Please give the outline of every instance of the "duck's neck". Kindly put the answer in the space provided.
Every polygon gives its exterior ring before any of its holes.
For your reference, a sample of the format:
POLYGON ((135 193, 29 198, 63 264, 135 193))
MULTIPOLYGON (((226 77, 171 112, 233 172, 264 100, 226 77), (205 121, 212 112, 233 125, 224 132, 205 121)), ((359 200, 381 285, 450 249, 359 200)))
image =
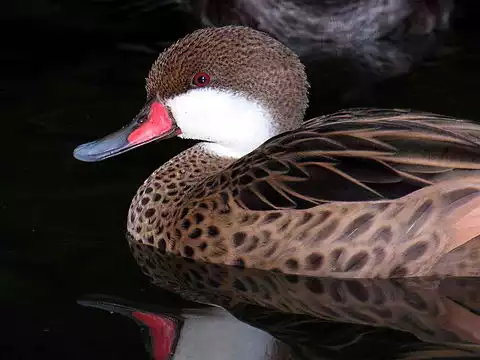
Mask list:
POLYGON ((160 228, 169 217, 170 213, 182 205, 187 200, 190 189, 207 178, 218 173, 234 161, 234 157, 220 156, 211 150, 203 142, 184 151, 167 162, 152 173, 138 190, 130 206, 128 217, 128 232, 138 240, 143 240, 154 234, 155 229, 160 228))

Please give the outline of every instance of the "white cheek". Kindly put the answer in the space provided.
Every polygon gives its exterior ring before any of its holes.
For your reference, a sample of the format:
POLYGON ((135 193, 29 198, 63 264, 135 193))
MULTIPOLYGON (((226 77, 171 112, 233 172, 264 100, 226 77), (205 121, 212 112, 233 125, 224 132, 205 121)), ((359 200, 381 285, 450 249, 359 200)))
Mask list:
POLYGON ((208 141, 214 143, 205 146, 220 156, 229 156, 240 157, 251 151, 276 134, 277 130, 275 124, 269 111, 259 103, 246 98, 238 93, 207 88, 192 90, 168 100, 166 105, 170 107, 176 122, 182 132, 181 137, 208 141))

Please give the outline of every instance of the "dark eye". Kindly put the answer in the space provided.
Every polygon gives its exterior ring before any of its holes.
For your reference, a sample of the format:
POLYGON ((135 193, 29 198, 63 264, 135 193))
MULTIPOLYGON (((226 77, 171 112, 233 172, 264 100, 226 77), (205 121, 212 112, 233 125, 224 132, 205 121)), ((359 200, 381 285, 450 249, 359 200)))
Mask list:
POLYGON ((201 72, 199 73, 198 73, 193 77, 192 82, 193 85, 199 87, 203 87, 209 84, 211 80, 210 76, 207 73, 201 72))

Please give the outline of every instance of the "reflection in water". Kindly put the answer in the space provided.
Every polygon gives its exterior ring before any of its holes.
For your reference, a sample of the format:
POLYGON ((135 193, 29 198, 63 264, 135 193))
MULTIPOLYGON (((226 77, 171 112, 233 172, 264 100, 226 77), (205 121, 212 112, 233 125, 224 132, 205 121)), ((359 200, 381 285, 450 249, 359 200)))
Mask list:
MULTIPOLYGON (((166 317, 174 322, 179 333, 176 351, 180 359, 188 358, 187 354, 195 354, 194 359, 224 359, 264 359, 346 359, 353 355, 356 359, 383 359, 396 358, 411 359, 451 357, 480 357, 480 278, 411 279, 334 279, 293 276, 258 270, 197 263, 187 259, 163 253, 151 247, 130 242, 133 255, 144 273, 151 278, 153 284, 174 292, 189 300, 203 304, 218 305, 212 308, 175 310, 143 305, 125 305, 122 301, 99 297, 82 303, 125 314, 150 327, 150 333, 164 338, 166 317), (275 347, 278 357, 267 357, 275 347), (156 319, 147 323, 139 317, 140 312, 143 318, 156 319), (225 308, 234 318, 217 307, 225 308), (242 323, 249 323, 253 328, 242 323)), ((162 339, 153 339, 158 348, 162 339)))
POLYGON ((330 43, 344 44, 350 42, 369 41, 388 38, 394 40, 415 36, 427 35, 448 29, 450 24, 450 19, 454 6, 453 0, 163 0, 157 1, 145 0, 136 4, 138 10, 148 8, 148 3, 160 8, 175 3, 198 19, 205 26, 246 25, 268 33, 300 54, 308 53, 312 47, 330 43))
POLYGON ((157 305, 153 306, 129 303, 123 300, 105 297, 89 297, 78 302, 84 306, 95 307, 126 316, 132 319, 144 330, 146 335, 145 344, 153 360, 182 360, 186 359, 211 360, 277 360, 288 359, 289 348, 268 333, 240 321, 223 309, 218 307, 206 307, 202 309, 189 308, 178 310, 157 305))

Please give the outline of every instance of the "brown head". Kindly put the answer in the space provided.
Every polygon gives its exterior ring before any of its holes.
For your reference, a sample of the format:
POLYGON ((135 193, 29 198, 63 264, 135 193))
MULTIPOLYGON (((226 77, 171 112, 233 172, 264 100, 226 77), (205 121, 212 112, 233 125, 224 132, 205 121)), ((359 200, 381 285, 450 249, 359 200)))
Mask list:
POLYGON ((146 84, 147 96, 146 105, 130 125, 100 140, 82 145, 75 150, 75 158, 86 161, 95 161, 110 157, 157 139, 175 136, 203 140, 206 148, 221 156, 241 157, 277 134, 298 127, 303 119, 307 105, 308 85, 303 65, 294 53, 276 40, 261 32, 246 27, 228 26, 219 28, 209 28, 198 30, 178 41, 161 54, 151 68, 146 84))

